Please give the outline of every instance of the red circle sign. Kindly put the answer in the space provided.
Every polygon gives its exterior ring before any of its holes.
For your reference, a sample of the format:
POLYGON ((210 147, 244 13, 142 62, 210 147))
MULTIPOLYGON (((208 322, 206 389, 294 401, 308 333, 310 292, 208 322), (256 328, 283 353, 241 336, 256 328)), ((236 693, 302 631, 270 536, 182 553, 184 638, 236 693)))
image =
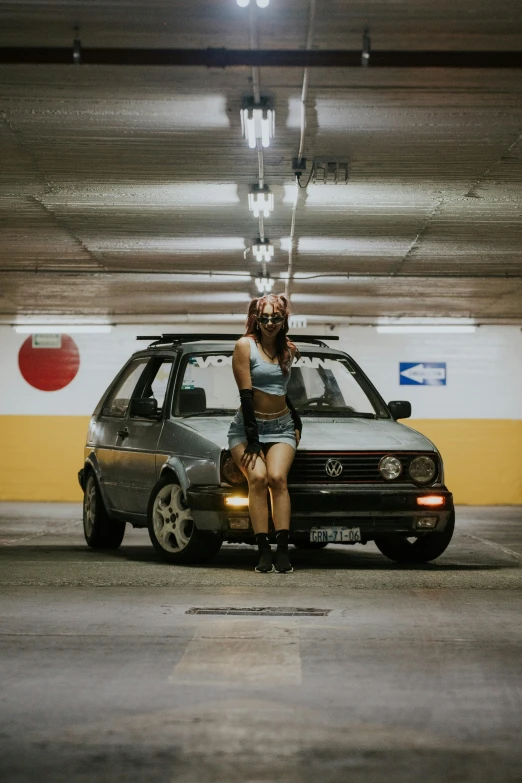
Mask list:
POLYGON ((23 377, 31 386, 43 391, 55 391, 66 387, 74 378, 78 371, 80 363, 79 351, 73 339, 64 333, 60 335, 30 335, 20 348, 18 359, 19 368, 23 377), (52 344, 54 338, 55 346, 47 347, 52 344), (41 346, 37 345, 40 340, 41 346))

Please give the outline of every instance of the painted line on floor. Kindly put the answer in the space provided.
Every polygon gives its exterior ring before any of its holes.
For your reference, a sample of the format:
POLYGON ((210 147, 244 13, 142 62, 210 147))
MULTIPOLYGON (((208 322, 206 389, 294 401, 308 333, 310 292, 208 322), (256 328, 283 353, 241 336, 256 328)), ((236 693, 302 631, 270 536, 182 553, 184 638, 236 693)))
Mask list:
POLYGON ((519 553, 511 549, 483 538, 474 534, 466 532, 462 532, 461 534, 491 547, 499 550, 519 560, 522 560, 522 554, 519 553))
POLYGON ((218 685, 222 683, 282 683, 301 684, 302 680, 300 647, 298 627, 291 628, 276 624, 265 618, 250 620, 228 618, 224 620, 207 622, 197 630, 168 679, 170 683, 192 682, 218 685))

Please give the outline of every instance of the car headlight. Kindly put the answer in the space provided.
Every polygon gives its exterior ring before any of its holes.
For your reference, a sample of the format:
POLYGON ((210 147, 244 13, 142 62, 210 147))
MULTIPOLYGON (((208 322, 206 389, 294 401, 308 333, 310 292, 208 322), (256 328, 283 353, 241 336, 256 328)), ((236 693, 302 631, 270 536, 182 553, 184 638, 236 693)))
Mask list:
POLYGON ((237 465, 229 452, 225 452, 222 459, 222 463, 221 467, 222 477, 228 483, 235 485, 241 484, 246 482, 246 478, 237 465))
POLYGON ((409 475, 416 483, 423 484, 428 484, 433 480, 436 474, 436 466, 435 462, 431 457, 425 456, 420 456, 413 459, 409 466, 409 475))
POLYGON ((398 458, 393 456, 385 456, 380 461, 378 467, 381 474, 386 480, 396 479, 402 472, 402 465, 398 458))

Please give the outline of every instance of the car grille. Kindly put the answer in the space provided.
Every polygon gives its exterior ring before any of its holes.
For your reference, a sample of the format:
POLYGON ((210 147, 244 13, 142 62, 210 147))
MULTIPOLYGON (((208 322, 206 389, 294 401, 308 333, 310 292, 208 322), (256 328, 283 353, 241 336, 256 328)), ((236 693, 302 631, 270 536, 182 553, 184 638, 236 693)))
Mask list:
MULTIPOLYGON (((289 473, 288 484, 334 484, 369 483, 390 485, 397 484, 406 484, 415 485, 408 473, 408 466, 415 457, 426 453, 422 452, 303 452, 297 451, 295 458, 289 473), (385 480, 381 475, 378 469, 379 461, 388 454, 399 458, 404 470, 397 479, 385 480), (342 466, 342 472, 337 476, 329 476, 326 471, 326 464, 329 459, 338 461, 342 466)), ((440 471, 436 454, 430 453, 429 456, 436 461, 438 472, 440 471)))

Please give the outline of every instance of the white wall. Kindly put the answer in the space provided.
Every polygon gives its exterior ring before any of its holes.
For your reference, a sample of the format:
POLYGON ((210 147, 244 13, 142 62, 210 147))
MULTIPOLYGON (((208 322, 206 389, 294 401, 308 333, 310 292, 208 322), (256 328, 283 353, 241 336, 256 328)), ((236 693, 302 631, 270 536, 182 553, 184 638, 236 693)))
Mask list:
MULTIPOLYGON (((522 331, 516 326, 479 326, 474 334, 380 334, 371 326, 348 326, 329 333, 339 335, 340 341, 330 343, 350 353, 370 377, 386 400, 404 399, 411 400, 414 419, 482 418, 487 419, 522 419, 522 331), (401 362, 447 362, 447 386, 399 386, 399 366, 401 362)), ((148 344, 135 341, 138 334, 160 334, 169 330, 167 326, 121 326, 113 327, 111 334, 84 334, 72 335, 80 353, 80 368, 74 380, 64 389, 53 392, 44 392, 31 387, 21 375, 18 366, 18 351, 28 335, 17 335, 11 327, 0 325, 0 415, 89 415, 113 377, 132 353, 148 344)), ((169 331, 210 331, 209 326, 192 324, 187 327, 173 327, 169 331)), ((242 328, 237 323, 228 325, 220 324, 218 331, 238 333, 242 328)), ((302 333, 328 334, 328 329, 317 326, 302 333)))
POLYGON ((479 326, 473 334, 381 334, 372 327, 350 327, 339 330, 340 346, 354 357, 375 384, 386 401, 404 398, 412 403, 413 418, 459 418, 522 419, 522 330, 516 326, 479 326), (447 362, 447 386, 423 386, 399 385, 399 362, 447 362))

